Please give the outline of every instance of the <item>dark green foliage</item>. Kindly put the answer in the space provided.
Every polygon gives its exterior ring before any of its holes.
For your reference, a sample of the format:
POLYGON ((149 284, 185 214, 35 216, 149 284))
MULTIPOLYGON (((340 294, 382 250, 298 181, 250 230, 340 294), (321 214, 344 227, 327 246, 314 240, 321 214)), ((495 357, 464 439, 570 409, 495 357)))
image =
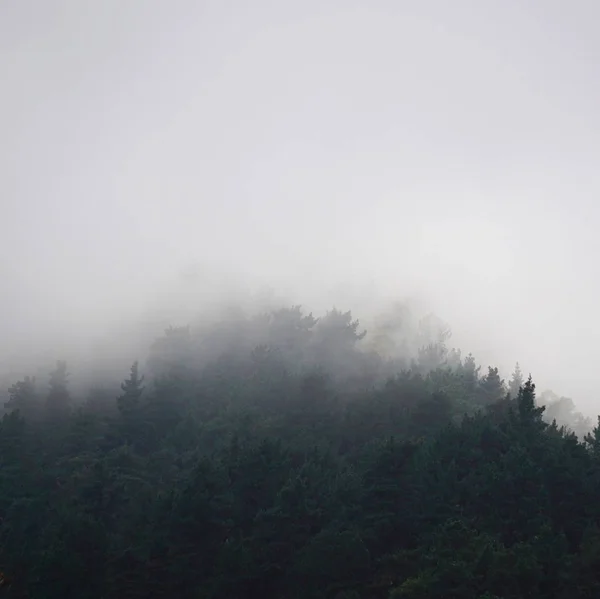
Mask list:
POLYGON ((3 574, 0 597, 72 598, 339 599, 518 599, 528 597, 580 599, 600 596, 600 424, 583 438, 552 421, 557 415, 574 413, 569 401, 549 402, 550 421, 538 401, 531 377, 524 382, 518 366, 507 388, 495 367, 482 377, 474 358, 446 348, 447 330, 432 317, 421 323, 420 351, 413 355, 413 368, 382 377, 389 365, 378 355, 362 353, 360 325, 349 312, 331 311, 321 321, 295 307, 252 319, 242 317, 195 332, 190 328, 169 329, 151 348, 146 383, 135 361, 120 391, 112 394, 113 380, 70 402, 66 364, 60 361, 52 374, 44 412, 31 378, 10 386, 7 413, 0 423, 0 570, 3 574))
POLYGON ((495 403, 504 398, 507 392, 505 388, 504 381, 501 379, 497 368, 488 367, 488 373, 482 380, 480 385, 481 393, 481 400, 484 405, 487 405, 495 403))

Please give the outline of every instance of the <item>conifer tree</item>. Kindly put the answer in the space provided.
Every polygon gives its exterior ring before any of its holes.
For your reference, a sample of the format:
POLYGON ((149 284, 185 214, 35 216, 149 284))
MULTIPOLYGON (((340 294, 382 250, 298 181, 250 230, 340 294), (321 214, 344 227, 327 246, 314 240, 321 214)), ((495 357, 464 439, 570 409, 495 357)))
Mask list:
POLYGON ((500 377, 499 372, 497 367, 493 368, 490 366, 488 369, 488 374, 482 379, 480 384, 484 402, 487 403, 493 403, 505 397, 506 393, 504 382, 500 377))
POLYGON ((545 410, 545 406, 537 407, 535 400, 535 385, 530 374, 528 379, 520 389, 517 399, 517 405, 520 422, 526 425, 538 425, 542 428, 546 426, 542 419, 542 415, 545 410))
POLYGON ((461 374, 466 386, 468 390, 473 390, 476 388, 479 378, 479 372, 481 367, 476 364, 475 358, 471 353, 466 356, 462 366, 461 374))
POLYGON ((121 389, 123 390, 123 394, 117 398, 117 405, 119 410, 123 416, 128 415, 135 411, 139 404, 140 398, 144 390, 143 384, 144 376, 139 376, 139 366, 138 361, 135 361, 131 367, 129 378, 121 384, 121 389))
POLYGON ((509 391, 510 397, 514 399, 518 397, 520 388, 523 387, 524 379, 519 363, 517 362, 510 382, 509 383, 509 391))

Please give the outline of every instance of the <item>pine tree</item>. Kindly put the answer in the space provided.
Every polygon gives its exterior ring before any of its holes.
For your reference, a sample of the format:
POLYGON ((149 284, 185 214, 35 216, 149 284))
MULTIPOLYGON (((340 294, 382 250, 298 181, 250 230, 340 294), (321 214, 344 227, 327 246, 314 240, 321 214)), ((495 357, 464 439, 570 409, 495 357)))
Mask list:
POLYGON ((546 425, 542 419, 542 415, 545 410, 545 406, 536 407, 535 398, 535 385, 530 374, 528 379, 522 387, 520 388, 517 399, 517 405, 520 422, 526 425, 533 424, 539 425, 543 429, 546 425))
POLYGON ((498 368, 492 368, 491 365, 488 369, 488 373, 481 381, 480 386, 482 393, 484 403, 488 404, 496 402, 505 397, 506 393, 504 382, 500 377, 498 368))
POLYGON ((479 372, 481 367, 476 365, 475 357, 470 353, 465 359, 461 370, 461 374, 465 384, 466 388, 471 391, 475 389, 477 385, 479 378, 479 372))
POLYGON ((122 415, 128 415, 134 412, 139 404, 140 398, 144 390, 142 384, 144 380, 144 376, 139 376, 139 366, 138 361, 135 361, 131 367, 129 378, 120 385, 124 393, 117 398, 117 406, 122 415))
POLYGON ((520 388, 523 386, 524 378, 519 364, 517 361, 511 380, 509 384, 509 391, 510 397, 514 399, 518 397, 520 388))

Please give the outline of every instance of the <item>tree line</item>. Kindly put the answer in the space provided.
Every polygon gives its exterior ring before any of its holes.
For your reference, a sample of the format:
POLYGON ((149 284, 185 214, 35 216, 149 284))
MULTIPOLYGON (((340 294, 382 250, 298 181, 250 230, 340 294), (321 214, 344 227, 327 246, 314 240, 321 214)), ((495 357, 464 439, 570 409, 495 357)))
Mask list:
POLYGON ((72 396, 68 364, 59 360, 46 385, 29 376, 11 384, 0 428, 0 595, 23 598, 181 598, 449 599, 586 598, 600 595, 600 428, 581 417, 570 400, 549 395, 539 402, 534 382, 517 367, 507 382, 493 366, 482 372, 474 357, 446 347, 450 331, 434 317, 426 320, 407 344, 407 329, 387 323, 370 338, 350 312, 332 310, 320 319, 295 306, 252 316, 238 314, 209 325, 170 328, 152 344, 143 363, 135 361, 115 392, 114 381, 95 381, 84 397, 72 396))

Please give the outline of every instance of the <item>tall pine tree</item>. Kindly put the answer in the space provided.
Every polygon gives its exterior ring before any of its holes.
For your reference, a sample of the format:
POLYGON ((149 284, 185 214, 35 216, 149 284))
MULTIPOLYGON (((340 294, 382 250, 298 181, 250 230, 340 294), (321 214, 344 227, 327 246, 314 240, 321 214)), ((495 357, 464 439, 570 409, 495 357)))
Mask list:
POLYGON ((537 406, 535 399, 535 385, 530 374, 528 379, 519 391, 517 399, 517 407, 520 423, 528 427, 531 426, 538 428, 544 428, 547 426, 542 419, 542 415, 545 410, 545 406, 537 406))
POLYGON ((121 414, 126 417, 133 413, 139 405, 140 398, 144 390, 143 384, 144 376, 139 376, 139 364, 136 360, 131 367, 129 378, 122 383, 121 387, 123 394, 117 398, 117 406, 121 414))
POLYGON ((510 397, 514 399, 518 397, 520 388, 523 387, 524 379, 519 363, 517 362, 510 382, 509 383, 509 391, 510 397))
POLYGON ((497 367, 490 367, 488 369, 488 374, 482 378, 481 383, 480 381, 481 399, 485 405, 497 402, 505 397, 506 393, 504 382, 500 377, 499 372, 497 367))

